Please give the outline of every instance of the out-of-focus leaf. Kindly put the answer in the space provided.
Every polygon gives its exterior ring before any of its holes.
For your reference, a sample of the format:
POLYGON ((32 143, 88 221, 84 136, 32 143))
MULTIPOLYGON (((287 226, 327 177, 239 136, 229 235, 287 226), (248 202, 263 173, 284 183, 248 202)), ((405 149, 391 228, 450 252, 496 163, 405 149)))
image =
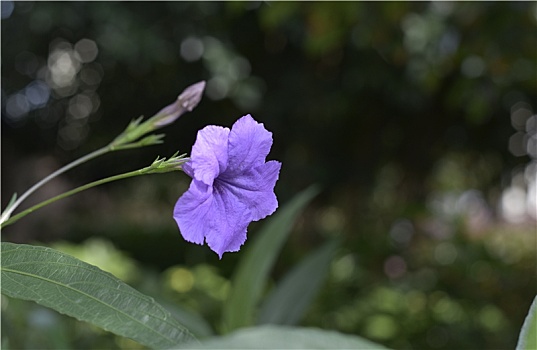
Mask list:
POLYGON ((246 249, 233 277, 231 290, 228 299, 224 304, 222 329, 226 332, 239 328, 252 325, 254 318, 254 310, 266 283, 269 272, 298 215, 302 210, 318 192, 317 187, 310 187, 296 196, 265 223, 258 235, 257 239, 246 249))
POLYGON ((73 257, 50 248, 1 242, 2 262, 1 260, 2 293, 10 297, 33 301, 62 313, 93 324, 113 333, 130 338, 140 343, 153 348, 168 348, 195 339, 188 331, 172 317, 170 313, 151 298, 137 291, 112 275, 73 257))
POLYGON ((311 328, 299 328, 269 325, 241 329, 225 336, 209 338, 204 340, 197 344, 190 344, 182 345, 181 348, 196 349, 365 349, 370 350, 387 349, 381 345, 369 341, 358 336, 342 334, 337 332, 311 328))
POLYGON ((537 295, 533 301, 530 307, 528 314, 525 319, 524 323, 521 330, 516 348, 516 350, 530 350, 537 349, 537 295))
POLYGON ((336 241, 327 243, 309 256, 289 272, 263 303, 258 320, 258 324, 273 324, 294 325, 299 322, 305 312, 318 291, 327 274, 329 265, 335 254, 338 245, 336 241))

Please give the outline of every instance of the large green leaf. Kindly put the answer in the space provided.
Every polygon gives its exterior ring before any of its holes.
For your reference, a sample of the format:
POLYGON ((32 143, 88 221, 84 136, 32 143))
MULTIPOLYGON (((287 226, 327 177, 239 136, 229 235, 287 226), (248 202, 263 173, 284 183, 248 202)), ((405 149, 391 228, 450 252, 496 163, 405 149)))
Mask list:
POLYGON ((197 344, 190 344, 182 345, 183 348, 192 349, 332 349, 360 349, 375 350, 386 349, 385 347, 354 335, 348 335, 332 331, 310 328, 298 328, 282 326, 266 325, 262 326, 242 329, 221 337, 214 337, 203 340, 197 344))
POLYGON ((521 330, 516 348, 516 350, 532 350, 537 349, 537 295, 533 301, 530 307, 528 314, 525 319, 524 323, 521 330))
POLYGON ((2 293, 10 297, 33 301, 62 313, 93 324, 113 333, 130 338, 140 343, 153 348, 169 348, 187 341, 191 341, 195 338, 172 317, 170 313, 151 298, 137 291, 112 275, 73 257, 50 248, 1 242, 1 260, 2 293))
POLYGON ((296 218, 301 211, 319 191, 316 187, 310 187, 297 195, 274 215, 268 219, 260 231, 255 241, 247 247, 233 277, 232 286, 228 300, 224 303, 222 328, 224 332, 247 326, 253 325, 255 307, 265 286, 269 272, 273 264, 292 228, 296 218))
POLYGON ((334 256, 338 245, 336 241, 327 243, 309 256, 289 272, 263 303, 258 319, 258 324, 272 324, 293 325, 299 322, 305 312, 315 296, 327 274, 330 263, 334 256))

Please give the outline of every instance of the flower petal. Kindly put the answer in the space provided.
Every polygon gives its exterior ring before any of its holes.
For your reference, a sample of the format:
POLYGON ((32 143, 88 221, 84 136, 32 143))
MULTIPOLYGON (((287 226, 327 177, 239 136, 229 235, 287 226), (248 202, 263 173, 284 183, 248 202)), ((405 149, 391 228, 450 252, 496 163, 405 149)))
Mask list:
POLYGON ((274 212, 278 206, 278 202, 274 192, 274 187, 279 175, 281 167, 281 163, 277 161, 271 161, 244 172, 236 176, 231 176, 226 172, 222 174, 215 182, 215 186, 224 186, 229 193, 236 197, 236 201, 244 203, 251 213, 251 220, 256 221, 266 217, 274 212))
POLYGON ((173 215, 185 240, 198 244, 203 244, 205 240, 211 249, 221 257, 226 252, 238 251, 241 245, 245 242, 247 226, 252 221, 250 212, 244 203, 240 202, 237 198, 220 186, 211 187, 200 181, 194 179, 191 184, 189 190, 182 195, 176 203, 173 215))
POLYGON ((214 188, 211 216, 208 218, 209 226, 214 229, 206 231, 206 241, 210 248, 218 254, 221 259, 224 252, 231 252, 238 251, 246 239, 246 233, 248 224, 252 221, 248 209, 245 204, 239 201, 225 189, 217 185, 214 188))
POLYGON ((181 233, 185 240, 198 244, 203 244, 208 222, 206 218, 211 215, 213 189, 202 182, 194 179, 191 183, 189 188, 178 200, 175 206, 173 216, 179 227, 181 233))
POLYGON ((192 178, 194 178, 194 171, 192 167, 192 163, 190 159, 189 161, 188 161, 182 165, 182 169, 184 173, 185 173, 192 178))
POLYGON ((191 156, 190 165, 193 171, 194 178, 210 186, 218 175, 226 169, 228 161, 228 138, 230 130, 227 128, 211 125, 204 128, 198 132, 196 141, 192 149, 191 156))
POLYGON ((240 173, 245 170, 250 169, 263 163, 270 150, 272 143, 272 133, 266 130, 262 123, 258 123, 248 114, 235 122, 232 127, 229 137, 229 151, 228 168, 234 173, 240 173))

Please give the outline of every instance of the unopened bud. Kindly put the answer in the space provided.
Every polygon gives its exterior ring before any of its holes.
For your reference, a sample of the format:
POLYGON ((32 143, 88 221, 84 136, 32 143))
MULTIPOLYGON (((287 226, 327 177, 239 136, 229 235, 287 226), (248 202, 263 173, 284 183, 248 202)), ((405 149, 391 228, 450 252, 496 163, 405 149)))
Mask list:
POLYGON ((188 111, 192 111, 196 107, 200 101, 206 84, 204 80, 188 87, 179 95, 177 100, 181 105, 184 108, 188 111))
POLYGON ((172 123, 183 114, 192 110, 197 106, 201 99, 205 86, 205 81, 201 81, 188 87, 180 94, 175 102, 165 107, 149 119, 143 122, 141 117, 132 121, 128 126, 110 145, 113 149, 121 149, 139 147, 159 143, 163 135, 155 135, 156 138, 148 137, 142 140, 144 142, 134 142, 143 136, 156 130, 172 123))
POLYGON ((156 129, 171 124, 184 113, 192 111, 199 103, 202 97, 206 82, 202 81, 188 87, 180 94, 175 102, 165 107, 150 119, 156 129))

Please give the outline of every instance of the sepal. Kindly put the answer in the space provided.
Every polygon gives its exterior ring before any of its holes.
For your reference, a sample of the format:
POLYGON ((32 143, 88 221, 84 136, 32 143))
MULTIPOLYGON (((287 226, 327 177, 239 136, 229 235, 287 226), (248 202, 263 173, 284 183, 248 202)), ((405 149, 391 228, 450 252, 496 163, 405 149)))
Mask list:
POLYGON ((148 174, 155 173, 164 173, 174 171, 182 171, 182 165, 190 159, 186 157, 186 154, 180 154, 176 151, 169 159, 157 157, 149 167, 144 168, 144 172, 148 174))

